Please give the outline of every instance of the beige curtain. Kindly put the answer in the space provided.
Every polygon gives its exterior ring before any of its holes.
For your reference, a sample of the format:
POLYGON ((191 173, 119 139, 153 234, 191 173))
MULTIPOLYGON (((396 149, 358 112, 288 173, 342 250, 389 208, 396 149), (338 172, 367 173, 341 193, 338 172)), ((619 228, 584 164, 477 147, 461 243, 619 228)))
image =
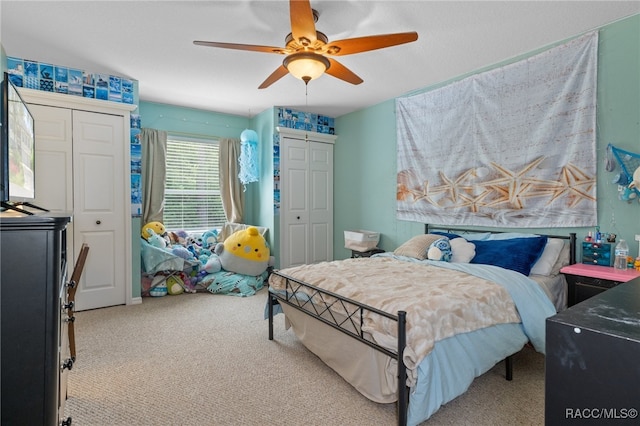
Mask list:
POLYGON ((142 225, 154 221, 163 222, 164 196, 166 173, 165 163, 167 147, 167 132, 153 129, 142 128, 140 137, 142 152, 142 225))
POLYGON ((219 157, 220 189, 221 196, 227 222, 242 223, 244 204, 244 194, 242 186, 238 178, 239 170, 239 164, 238 160, 241 152, 241 144, 239 139, 223 138, 219 140, 219 147, 220 153, 219 157))

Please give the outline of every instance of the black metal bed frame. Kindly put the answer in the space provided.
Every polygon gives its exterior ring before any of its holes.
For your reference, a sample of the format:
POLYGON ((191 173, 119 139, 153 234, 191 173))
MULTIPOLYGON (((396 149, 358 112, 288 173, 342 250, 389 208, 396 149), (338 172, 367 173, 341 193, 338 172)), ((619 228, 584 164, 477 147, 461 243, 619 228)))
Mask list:
POLYGON ((285 289, 281 292, 275 292, 269 291, 268 304, 269 340, 273 340, 273 319, 274 305, 283 302, 290 306, 307 314, 329 326, 342 332, 396 360, 397 361, 398 389, 397 416, 399 425, 407 425, 408 395, 409 389, 406 385, 407 375, 406 367, 403 361, 403 354, 406 343, 406 311, 399 311, 394 315, 386 312, 301 281, 276 271, 272 273, 281 277, 285 280, 285 289), (364 318, 369 315, 376 315, 397 322, 397 349, 393 351, 379 345, 366 336, 363 330, 364 318))
MULTIPOLYGON (((273 324, 274 306, 282 302, 302 312, 392 358, 396 359, 397 363, 398 390, 397 413, 397 425, 405 426, 408 420, 409 388, 406 384, 407 372, 403 359, 403 354, 406 343, 406 311, 399 311, 394 315, 340 295, 304 282, 274 270, 272 274, 282 277, 286 283, 283 291, 269 291, 268 304, 269 340, 273 340, 273 324), (370 339, 362 330, 365 315, 375 315, 397 322, 397 349, 393 351, 381 346, 370 339)), ((572 265, 576 260, 576 232, 568 235, 547 235, 548 238, 569 239, 570 251, 569 261, 572 265)), ((450 227, 434 227, 452 233, 486 232, 497 233, 503 233, 508 231, 496 231, 481 229, 469 229, 450 227)), ((505 357, 505 379, 511 381, 513 376, 513 354, 505 357)), ((430 232, 429 225, 425 223, 425 234, 430 232)))

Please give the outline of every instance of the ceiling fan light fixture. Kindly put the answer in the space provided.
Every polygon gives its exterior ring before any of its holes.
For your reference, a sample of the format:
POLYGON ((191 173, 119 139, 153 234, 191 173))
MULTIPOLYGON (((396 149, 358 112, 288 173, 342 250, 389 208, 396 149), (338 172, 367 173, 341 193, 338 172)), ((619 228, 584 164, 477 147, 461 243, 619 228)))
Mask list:
POLYGON ((348 55, 390 47, 412 42, 418 40, 418 34, 414 32, 393 33, 351 38, 330 42, 326 35, 316 29, 315 23, 318 19, 318 12, 311 8, 310 0, 290 0, 289 5, 291 30, 285 38, 285 48, 280 47, 208 41, 194 41, 194 44, 212 47, 286 55, 283 63, 264 80, 257 89, 265 89, 289 73, 308 84, 312 79, 316 79, 326 72, 330 76, 354 85, 361 84, 364 80, 332 57, 348 55))
POLYGON ((318 54, 307 52, 299 52, 290 55, 285 58, 283 62, 284 67, 295 77, 302 80, 306 83, 321 76, 330 66, 329 60, 323 56, 318 54))

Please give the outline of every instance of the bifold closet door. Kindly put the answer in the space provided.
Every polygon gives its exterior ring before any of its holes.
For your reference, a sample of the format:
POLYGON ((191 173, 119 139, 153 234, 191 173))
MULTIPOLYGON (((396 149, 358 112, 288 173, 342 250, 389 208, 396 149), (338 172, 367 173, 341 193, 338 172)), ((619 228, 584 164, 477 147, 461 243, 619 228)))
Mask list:
POLYGON ((283 268, 305 264, 333 260, 333 144, 319 142, 288 137, 282 137, 280 152, 281 225, 280 240, 280 267, 283 268))
MULTIPOLYGON (((36 143, 35 162, 36 167, 35 180, 35 197, 33 204, 49 210, 53 214, 73 214, 73 152, 72 109, 33 104, 29 104, 29 109, 35 120, 36 143)), ((69 253, 74 253, 73 234, 74 224, 72 220, 67 227, 67 249, 69 253)), ((74 256, 67 256, 68 269, 73 268, 74 256)))
POLYGON ((309 221, 309 195, 308 191, 309 183, 309 153, 306 141, 292 138, 283 138, 281 145, 281 215, 282 219, 281 228, 281 250, 280 267, 284 268, 308 263, 309 221))
POLYGON ((309 263, 315 263, 333 260, 333 144, 310 141, 309 146, 309 230, 309 263))
POLYGON ((36 152, 35 157, 36 171, 35 175, 36 193, 34 204, 47 209, 53 213, 65 213, 73 211, 73 180, 72 157, 73 142, 72 137, 72 114, 70 109, 38 105, 29 105, 29 109, 33 116, 36 123, 35 127, 36 137, 36 152))
POLYGON ((73 110, 74 245, 79 248, 86 242, 92 249, 76 294, 76 311, 116 305, 125 304, 125 246, 130 243, 125 240, 125 186, 130 184, 127 178, 124 150, 129 148, 129 144, 124 140, 123 117, 113 115, 73 110))

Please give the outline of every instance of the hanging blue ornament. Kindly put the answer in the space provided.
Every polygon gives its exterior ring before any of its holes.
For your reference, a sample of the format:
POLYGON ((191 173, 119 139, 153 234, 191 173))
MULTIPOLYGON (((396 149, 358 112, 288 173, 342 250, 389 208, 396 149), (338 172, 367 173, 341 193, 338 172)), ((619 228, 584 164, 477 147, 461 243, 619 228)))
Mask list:
POLYGON ((248 142, 253 141, 257 143, 258 139, 258 137, 257 133, 253 130, 249 129, 246 129, 241 133, 240 138, 241 142, 248 142))
POLYGON ((257 151, 258 137, 256 132, 246 128, 240 135, 241 145, 241 151, 239 159, 240 171, 238 177, 246 189, 246 184, 253 182, 257 182, 259 179, 258 164, 258 153, 257 151))

